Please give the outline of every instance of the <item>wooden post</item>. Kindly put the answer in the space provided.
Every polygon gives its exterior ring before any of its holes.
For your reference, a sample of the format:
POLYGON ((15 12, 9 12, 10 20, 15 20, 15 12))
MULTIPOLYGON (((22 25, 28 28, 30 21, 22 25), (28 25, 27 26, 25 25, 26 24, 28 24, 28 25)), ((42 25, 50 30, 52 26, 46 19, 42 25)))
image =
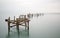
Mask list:
POLYGON ((19 32, 19 21, 17 17, 16 22, 16 27, 19 32))
POLYGON ((29 20, 28 22, 28 31, 29 29, 29 20))
POLYGON ((10 32, 10 16, 8 19, 8 32, 10 32))
POLYGON ((24 18, 23 18, 25 22, 25 31, 26 29, 26 24, 27 26, 26 21, 26 15, 24 15, 24 18))

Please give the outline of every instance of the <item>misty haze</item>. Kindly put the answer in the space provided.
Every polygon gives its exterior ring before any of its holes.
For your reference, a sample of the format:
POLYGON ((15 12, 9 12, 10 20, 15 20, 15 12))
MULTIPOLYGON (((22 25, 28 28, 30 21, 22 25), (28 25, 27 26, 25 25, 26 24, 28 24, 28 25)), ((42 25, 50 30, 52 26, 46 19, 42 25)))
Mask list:
POLYGON ((60 0, 0 0, 0 38, 60 38, 60 0), (22 23, 24 23, 23 25, 25 24, 26 25, 25 22, 27 22, 27 24, 29 24, 28 26, 22 26, 22 23), (13 27, 9 29, 11 30, 9 30, 8 26, 9 24, 8 23, 10 23, 11 26, 10 27, 13 27), (24 18, 21 17, 21 18, 18 16, 26 16, 26 18, 22 17, 24 18), (19 25, 19 26, 20 27, 16 29, 16 26, 18 27, 17 24, 18 25, 19 25), (20 23, 21 21, 21 24, 20 25, 17 23, 19 22, 20 23), (12 25, 16 24, 15 26, 13 26, 12 25), (28 23, 27 21, 28 21, 30 22, 28 23), (15 21, 14 19, 15 17, 15 21), (11 21, 12 20, 14 21, 11 21), (26 27, 28 28, 25 28, 26 27))

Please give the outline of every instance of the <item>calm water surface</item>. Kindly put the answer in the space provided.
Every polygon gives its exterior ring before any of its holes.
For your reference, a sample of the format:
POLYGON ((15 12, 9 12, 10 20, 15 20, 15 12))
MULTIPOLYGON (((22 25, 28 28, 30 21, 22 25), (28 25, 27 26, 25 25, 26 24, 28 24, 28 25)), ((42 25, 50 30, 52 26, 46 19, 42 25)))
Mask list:
POLYGON ((17 32, 16 27, 11 28, 11 30, 10 35, 8 35, 7 22, 6 24, 5 19, 8 17, 4 16, 1 16, 0 19, 0 38, 60 38, 60 14, 46 14, 43 16, 35 17, 31 18, 29 29, 29 31, 27 30, 25 30, 23 26, 20 26, 19 31, 20 32, 17 32))

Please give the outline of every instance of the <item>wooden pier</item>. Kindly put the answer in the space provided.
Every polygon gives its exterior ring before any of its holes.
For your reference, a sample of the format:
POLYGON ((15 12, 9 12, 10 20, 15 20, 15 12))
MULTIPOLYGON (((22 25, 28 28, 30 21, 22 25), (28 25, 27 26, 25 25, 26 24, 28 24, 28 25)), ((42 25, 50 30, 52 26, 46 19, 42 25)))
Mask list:
POLYGON ((30 20, 25 16, 27 15, 20 15, 19 18, 15 18, 15 15, 14 18, 15 19, 11 20, 10 17, 7 19, 4 20, 7 22, 8 26, 8 32, 10 32, 10 28, 14 27, 15 25, 17 29, 19 32, 19 24, 21 26, 25 26, 25 30, 27 26, 28 31, 29 29, 29 22, 30 20), (10 24, 15 24, 11 26, 10 24), (22 16, 22 17, 21 18, 21 16, 22 16))
POLYGON ((28 31, 29 29, 29 22, 30 20, 28 19, 35 17, 36 15, 36 17, 40 16, 44 16, 44 13, 41 13, 31 14, 30 13, 26 15, 20 15, 19 18, 15 18, 15 15, 14 18, 15 19, 11 20, 10 17, 7 19, 4 20, 7 22, 8 26, 8 32, 10 32, 10 28, 14 27, 15 25, 16 27, 19 32, 19 24, 21 26, 25 26, 25 30, 27 26, 28 31), (15 24, 11 26, 10 24, 15 24))

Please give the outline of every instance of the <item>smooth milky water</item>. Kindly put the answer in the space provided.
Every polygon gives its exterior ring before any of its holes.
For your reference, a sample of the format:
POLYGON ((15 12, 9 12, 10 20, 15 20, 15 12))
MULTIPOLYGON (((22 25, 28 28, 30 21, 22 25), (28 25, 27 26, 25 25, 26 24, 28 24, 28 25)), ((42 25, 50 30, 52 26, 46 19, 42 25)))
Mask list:
POLYGON ((20 27, 19 31, 20 29, 19 33, 17 32, 16 27, 11 28, 10 35, 8 37, 8 28, 7 30, 8 27, 6 21, 5 23, 5 19, 8 17, 4 16, 1 16, 0 19, 0 38, 60 38, 60 14, 46 14, 43 16, 35 17, 31 18, 31 20, 29 26, 29 31, 24 29, 24 27, 20 26, 20 27))

